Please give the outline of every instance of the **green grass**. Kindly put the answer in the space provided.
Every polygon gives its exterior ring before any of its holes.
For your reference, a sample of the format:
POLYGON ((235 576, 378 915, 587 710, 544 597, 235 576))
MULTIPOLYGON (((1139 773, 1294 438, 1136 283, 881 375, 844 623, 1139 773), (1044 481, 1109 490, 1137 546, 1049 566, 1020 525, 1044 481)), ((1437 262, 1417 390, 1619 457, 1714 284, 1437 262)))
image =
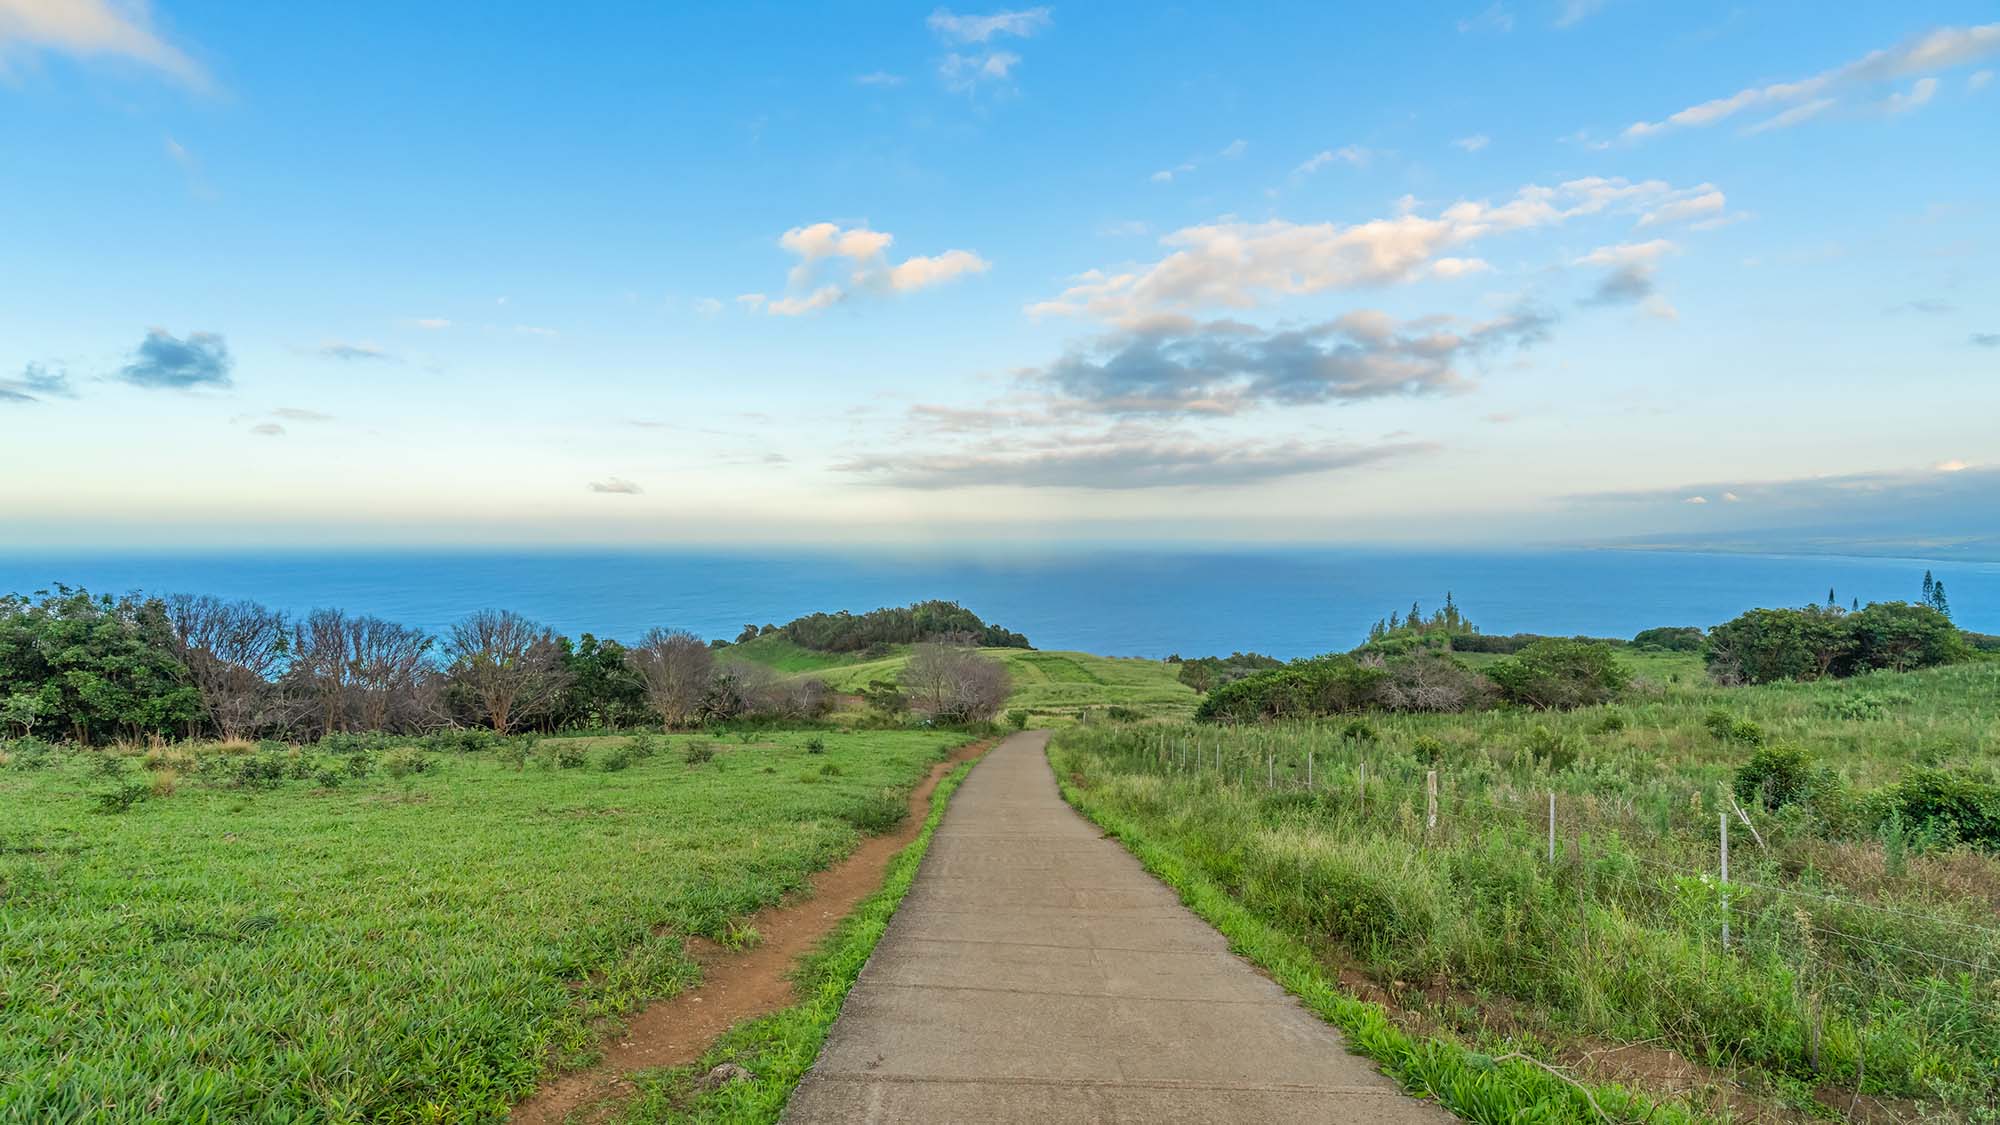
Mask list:
POLYGON ((744 661, 763 665, 785 674, 813 673, 849 666, 860 662, 859 654, 821 652, 798 645, 783 633, 770 633, 746 642, 730 645, 717 651, 717 659, 744 661))
POLYGON ((806 999, 785 1010, 738 1025, 718 1040, 695 1066, 660 1070, 637 1078, 638 1093, 624 1111, 629 1125, 650 1125, 661 1122, 770 1122, 778 1119, 790 1094, 814 1062, 845 998, 915 878, 920 863, 951 796, 973 765, 967 762, 942 780, 932 796, 930 812, 920 834, 892 860, 882 888, 867 898, 797 970, 797 990, 806 999), (704 1074, 725 1063, 735 1063, 751 1072, 755 1078, 704 1091, 697 1083, 704 1074))
MULTIPOLYGON (((93 811, 93 794, 146 780, 136 761, 121 780, 100 772, 101 754, 69 754, 40 769, 19 756, 0 776, 0 1120, 495 1121, 552 1065, 585 1062, 603 1020, 696 979, 682 936, 726 937, 730 920, 776 901, 856 845, 862 823, 879 826, 885 791, 904 792, 963 735, 915 732, 824 733, 825 753, 807 755, 802 732, 713 740, 714 760, 688 765, 682 737, 658 740, 658 752, 611 771, 601 763, 629 739, 586 739, 584 768, 508 767, 486 755, 423 754, 434 769, 396 782, 381 769, 328 790, 309 780, 287 780, 268 790, 227 787, 237 759, 225 758, 117 816, 93 811)), ((307 765, 343 766, 329 754, 307 765)))
POLYGON ((1990 776, 2000 747, 2000 667, 1978 664, 1833 682, 1722 689, 1698 681, 1660 682, 1617 705, 1561 714, 1500 711, 1242 729, 1103 725, 1060 732, 1053 753, 1082 807, 1136 845, 1155 848, 1329 966, 1354 967, 1388 991, 1405 988, 1411 1009, 1483 1047, 1544 1051, 1566 1045, 1643 1042, 1728 1071, 1741 1067, 1754 1090, 1799 1105, 1818 1087, 1920 1100, 1949 1116, 1990 1118, 2000 1089, 2000 859, 1877 831, 1862 813, 1866 791, 1891 784, 1919 763, 1990 776), (1716 879, 1717 820, 1732 774, 1753 749, 1708 732, 1707 717, 1716 710, 1756 725, 1767 742, 1797 745, 1839 777, 1850 798, 1825 810, 1752 808, 1762 847, 1740 825, 1732 833, 1731 948, 1720 946, 1723 903, 1716 879), (1427 770, 1439 771, 1440 824, 1426 829, 1424 783, 1427 770), (1558 799, 1558 858, 1546 860, 1548 794, 1558 799), (1357 791, 1363 763, 1370 781, 1365 803, 1357 791))
MULTIPOLYGON (((1055 726, 1073 722, 1084 712, 1116 706, 1128 707, 1156 717, 1190 717, 1200 696, 1177 680, 1179 666, 1149 659, 1108 657, 1078 652, 1047 652, 1008 648, 989 648, 981 651, 1005 664, 1014 682, 1006 708, 1033 712, 1032 726, 1055 726)), ((834 691, 854 694, 875 680, 894 680, 909 659, 906 651, 882 659, 845 665, 820 676, 834 691)))
POLYGON ((1441 1038, 1414 1036, 1397 1027, 1382 1007, 1356 999, 1343 990, 1309 941, 1263 919, 1214 878, 1203 862, 1180 849, 1172 836, 1144 817, 1132 816, 1117 795, 1083 772, 1098 765, 1087 756, 1053 747, 1051 755, 1066 799, 1122 843, 1151 871, 1179 893, 1183 902, 1228 937, 1232 951, 1255 962, 1319 1016, 1342 1029, 1351 1048, 1381 1063, 1384 1071, 1412 1093, 1432 1098, 1464 1120, 1497 1124, 1527 1121, 1597 1125, 1601 1111, 1615 1121, 1673 1125, 1695 1119, 1683 1110, 1608 1083, 1590 1086, 1589 1093, 1531 1064, 1441 1038))

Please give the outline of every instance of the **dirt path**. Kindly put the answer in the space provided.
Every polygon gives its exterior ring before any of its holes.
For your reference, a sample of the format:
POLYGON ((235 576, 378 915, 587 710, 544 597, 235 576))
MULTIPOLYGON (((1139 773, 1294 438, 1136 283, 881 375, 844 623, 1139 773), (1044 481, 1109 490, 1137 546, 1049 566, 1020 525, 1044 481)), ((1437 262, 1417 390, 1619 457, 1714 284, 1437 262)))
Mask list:
POLYGON ((1434 1104, 1407 1097, 1369 1061, 1348 1053, 1338 1032, 1228 950, 1228 943, 1126 852, 1063 802, 1043 752, 1047 733, 1010 736, 959 788, 910 890, 843 1006, 820 1056, 789 1102, 784 1120, 799 1125, 856 1122, 1104 1122, 1335 1123, 1339 1125, 1443 1125, 1454 1119, 1434 1104))
POLYGON ((603 1059, 591 1068, 558 1076, 512 1110, 509 1121, 517 1125, 557 1125, 561 1122, 594 1120, 634 1091, 624 1075, 635 1070, 685 1065, 699 1059, 712 1041, 736 1023, 786 1007, 795 1001, 789 975, 795 963, 882 884, 890 860, 917 835, 930 810, 930 796, 938 783, 954 766, 983 754, 994 743, 987 741, 962 746, 932 770, 910 795, 908 816, 892 833, 866 838, 850 856, 811 877, 809 897, 768 908, 746 919, 762 939, 749 950, 734 953, 703 938, 689 938, 688 950, 703 967, 700 986, 647 1006, 630 1017, 623 1034, 603 1046, 603 1059))

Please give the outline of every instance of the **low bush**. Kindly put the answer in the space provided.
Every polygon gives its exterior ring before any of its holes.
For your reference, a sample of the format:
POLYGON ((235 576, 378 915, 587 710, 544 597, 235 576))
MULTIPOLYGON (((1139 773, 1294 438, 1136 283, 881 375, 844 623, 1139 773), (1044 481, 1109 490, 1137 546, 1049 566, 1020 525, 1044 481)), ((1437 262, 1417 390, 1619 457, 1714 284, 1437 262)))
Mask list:
POLYGON ((230 784, 237 788, 252 789, 275 789, 282 785, 285 775, 285 764, 282 758, 274 755, 259 754, 237 760, 230 776, 230 784))
POLYGON ((1942 846, 1961 843, 1992 851, 2000 851, 2000 785, 1961 772, 1934 768, 1920 768, 1912 770, 1895 786, 1876 796, 1876 814, 1885 823, 1893 816, 1904 826, 1942 846))
POLYGON ((827 747, 824 739, 818 736, 813 736, 807 740, 803 747, 808 754, 822 754, 826 752, 827 747))
POLYGON ((1618 662, 1612 648, 1599 642, 1549 639, 1531 643, 1513 657, 1496 662, 1486 671, 1507 702, 1536 709, 1563 710, 1609 702, 1629 685, 1630 675, 1618 662))
POLYGON ((400 780, 433 772, 436 767, 436 760, 424 751, 413 747, 404 747, 385 756, 382 763, 385 770, 393 778, 400 780))
POLYGON ((712 743, 697 740, 689 742, 683 750, 683 760, 690 765, 700 765, 711 761, 715 756, 715 749, 712 743))
POLYGON ((618 772, 628 768, 635 762, 635 756, 629 744, 612 747, 599 759, 599 768, 605 772, 618 772))
POLYGON ((128 781, 110 790, 97 793, 92 797, 95 810, 101 813, 114 815, 126 812, 151 794, 150 783, 139 781, 128 781))
POLYGON ((1734 773, 1733 790, 1737 800, 1747 805, 1754 803, 1770 810, 1806 803, 1833 786, 1832 775, 1801 747, 1789 745, 1762 746, 1734 773))
POLYGON ((869 835, 881 835, 893 829, 905 819, 908 814, 906 800, 893 790, 882 790, 866 798, 860 806, 846 814, 845 818, 858 830, 869 835))

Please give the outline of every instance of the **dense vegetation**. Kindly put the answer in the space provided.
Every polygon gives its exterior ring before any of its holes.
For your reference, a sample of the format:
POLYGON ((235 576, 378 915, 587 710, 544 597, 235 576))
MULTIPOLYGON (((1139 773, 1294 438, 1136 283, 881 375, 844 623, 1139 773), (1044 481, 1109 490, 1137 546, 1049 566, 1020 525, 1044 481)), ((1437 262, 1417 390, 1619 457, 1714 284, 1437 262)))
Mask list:
POLYGON ((984 647, 1031 648, 1026 636, 987 622, 954 601, 932 600, 905 607, 885 607, 857 615, 847 611, 808 614, 781 626, 766 626, 759 631, 747 626, 741 641, 771 631, 780 632, 801 647, 824 652, 862 652, 876 648, 883 655, 890 646, 932 641, 984 647))
POLYGON ((542 739, 473 737, 474 750, 423 748, 401 738, 341 736, 320 752, 246 745, 195 745, 133 752, 20 745, 0 758, 0 1042, 0 1121, 433 1121, 497 1119, 552 1064, 574 1061, 595 1042, 596 1021, 690 984, 699 972, 682 947, 688 934, 736 943, 738 919, 802 886, 808 874, 905 816, 907 788, 965 735, 899 731, 542 739), (130 814, 107 817, 105 797, 134 793, 130 814))

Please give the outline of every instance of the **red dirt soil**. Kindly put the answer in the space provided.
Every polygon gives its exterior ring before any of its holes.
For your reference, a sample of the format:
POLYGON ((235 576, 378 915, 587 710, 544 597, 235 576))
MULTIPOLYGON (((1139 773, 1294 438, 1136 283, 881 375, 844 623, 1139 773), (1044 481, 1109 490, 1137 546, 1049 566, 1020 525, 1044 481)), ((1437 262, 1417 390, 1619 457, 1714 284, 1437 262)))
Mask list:
POLYGON ((850 856, 810 877, 810 896, 764 909, 746 919, 761 940, 749 950, 734 953, 704 938, 688 938, 687 949, 702 967, 701 985, 654 1003, 632 1014, 621 1034, 603 1044, 603 1059, 593 1067, 557 1076, 511 1110, 512 1125, 550 1125, 596 1118, 634 1091, 625 1075, 630 1071, 686 1065, 698 1059, 718 1036, 739 1022, 789 1006, 795 999, 789 974, 798 958, 812 949, 865 898, 881 886, 892 857, 915 838, 929 814, 932 790, 951 769, 984 753, 995 741, 986 739, 955 749, 910 793, 908 817, 891 833, 865 838, 850 856))

